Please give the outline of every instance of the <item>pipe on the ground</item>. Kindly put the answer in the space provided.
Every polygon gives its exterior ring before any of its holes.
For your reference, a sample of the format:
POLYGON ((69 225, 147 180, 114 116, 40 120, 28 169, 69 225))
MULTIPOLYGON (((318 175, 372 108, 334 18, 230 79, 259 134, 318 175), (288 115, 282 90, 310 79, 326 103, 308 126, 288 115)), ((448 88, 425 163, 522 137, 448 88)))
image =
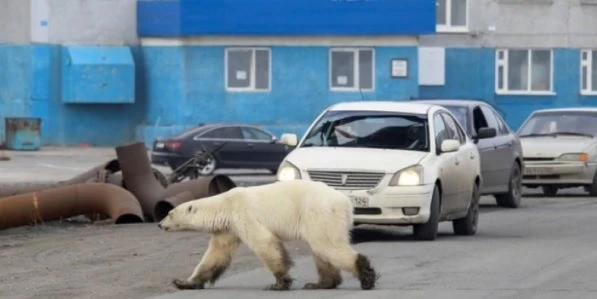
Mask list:
POLYGON ((31 224, 35 224, 45 221, 56 220, 86 214, 99 213, 110 216, 115 224, 136 223, 143 222, 143 218, 141 206, 133 194, 122 188, 114 185, 101 183, 84 183, 57 187, 35 192, 0 198, 0 229, 31 224))
MULTIPOLYGON (((191 199, 198 199, 210 195, 214 195, 226 191, 235 187, 235 183, 228 177, 224 175, 201 177, 197 179, 171 185, 165 188, 160 184, 153 173, 144 143, 138 142, 127 145, 116 147, 116 153, 127 189, 136 196, 140 203, 147 221, 154 221, 159 219, 155 216, 156 209, 156 205, 161 201, 187 191, 192 195, 191 199)), ((159 211, 161 217, 166 209, 161 203, 159 211)), ((170 205, 176 203, 181 204, 180 199, 173 201, 170 205)))
POLYGON ((4 197, 33 192, 55 187, 69 185, 84 183, 105 183, 112 174, 121 170, 117 159, 112 159, 89 170, 73 177, 67 180, 55 182, 39 182, 8 184, 3 184, 0 187, 0 197, 4 197))

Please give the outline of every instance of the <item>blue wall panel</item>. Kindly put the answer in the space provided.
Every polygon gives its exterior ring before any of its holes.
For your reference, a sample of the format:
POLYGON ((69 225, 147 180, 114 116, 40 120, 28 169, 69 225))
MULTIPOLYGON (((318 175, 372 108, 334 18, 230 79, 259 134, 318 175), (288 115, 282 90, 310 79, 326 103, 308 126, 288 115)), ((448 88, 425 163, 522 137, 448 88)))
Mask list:
MULTIPOLYGON (((328 69, 329 47, 287 47, 277 46, 271 47, 272 75, 272 88, 270 92, 229 92, 225 91, 224 47, 189 46, 184 48, 174 47, 143 47, 144 55, 147 62, 147 76, 149 114, 148 123, 137 128, 138 137, 150 142, 155 138, 168 136, 181 129, 202 122, 245 122, 262 125, 278 134, 288 130, 301 134, 322 109, 339 101, 361 100, 361 94, 357 92, 330 92, 328 85, 328 69)), ((376 73, 375 92, 362 92, 366 100, 386 99, 399 99, 406 100, 418 94, 417 75, 417 48, 413 47, 376 47, 376 73), (408 79, 391 79, 389 71, 390 60, 395 57, 409 58, 410 72, 408 79)))
POLYGON ((166 36, 221 35, 374 35, 382 34, 395 35, 413 35, 427 33, 435 33, 436 0, 263 0, 180 0, 176 1, 150 0, 139 0, 138 5, 138 31, 140 36, 166 36))
POLYGON ((553 52, 554 58, 554 87, 555 95, 495 95, 495 50, 483 48, 447 48, 446 53, 446 84, 442 86, 421 86, 419 94, 420 98, 462 98, 483 100, 494 105, 504 113, 506 121, 513 129, 517 129, 533 110, 554 107, 589 106, 597 106, 597 96, 584 96, 580 94, 580 80, 579 76, 580 62, 580 50, 555 48, 553 52))
POLYGON ((31 109, 30 96, 32 91, 31 80, 31 48, 27 46, 0 44, 0 141, 5 139, 4 117, 25 117, 29 115, 31 109))
POLYGON ((70 46, 63 47, 62 80, 62 102, 67 103, 88 104, 135 103, 135 64, 129 47, 111 47, 70 46))

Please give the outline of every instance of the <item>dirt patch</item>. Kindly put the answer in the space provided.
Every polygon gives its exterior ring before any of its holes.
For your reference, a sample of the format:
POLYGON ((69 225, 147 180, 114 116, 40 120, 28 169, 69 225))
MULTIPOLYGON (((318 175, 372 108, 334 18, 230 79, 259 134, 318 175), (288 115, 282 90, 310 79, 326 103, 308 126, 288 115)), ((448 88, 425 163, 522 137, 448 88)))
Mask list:
MULTIPOLYGON (((176 291, 169 282, 174 278, 185 278, 190 274, 207 247, 209 235, 190 232, 167 233, 158 229, 155 223, 130 224, 124 225, 94 224, 77 222, 51 222, 43 225, 22 227, 0 231, 0 298, 144 298, 176 291)), ((224 274, 223 279, 232 274, 262 267, 262 263, 244 244, 237 253, 229 270, 224 274)), ((309 254, 308 246, 298 242, 289 242, 286 246, 294 259, 309 254)))

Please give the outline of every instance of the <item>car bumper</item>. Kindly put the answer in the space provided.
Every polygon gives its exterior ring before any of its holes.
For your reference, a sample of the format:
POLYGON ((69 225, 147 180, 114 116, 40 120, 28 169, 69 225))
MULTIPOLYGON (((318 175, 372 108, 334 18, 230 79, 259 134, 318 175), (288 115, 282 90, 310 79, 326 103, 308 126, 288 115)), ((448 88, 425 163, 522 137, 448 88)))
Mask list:
POLYGON ((372 192, 364 190, 351 190, 353 191, 339 190, 349 196, 353 202, 354 208, 354 220, 355 224, 395 224, 393 225, 426 223, 430 215, 430 206, 433 194, 434 184, 429 185, 397 187, 388 187, 372 192), (414 213, 408 213, 405 209, 410 210, 419 210, 414 213))
POLYGON ((525 166, 523 176, 523 185, 564 184, 592 184, 597 167, 597 163, 569 162, 525 162, 525 166))
POLYGON ((185 159, 179 155, 174 153, 156 152, 152 151, 151 154, 151 163, 153 164, 167 166, 177 165, 181 163, 183 161, 185 161, 185 159))

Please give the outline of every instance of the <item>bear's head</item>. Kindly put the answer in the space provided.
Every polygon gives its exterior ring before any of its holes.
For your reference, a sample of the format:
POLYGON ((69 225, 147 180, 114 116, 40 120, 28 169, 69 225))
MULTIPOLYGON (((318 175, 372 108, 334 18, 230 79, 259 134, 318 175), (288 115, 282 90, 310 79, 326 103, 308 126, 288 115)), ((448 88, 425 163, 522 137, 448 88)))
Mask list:
POLYGON ((158 224, 159 228, 166 231, 174 231, 191 230, 194 221, 193 216, 195 216, 193 212, 195 209, 192 203, 187 202, 180 205, 169 211, 168 215, 161 220, 158 224))

